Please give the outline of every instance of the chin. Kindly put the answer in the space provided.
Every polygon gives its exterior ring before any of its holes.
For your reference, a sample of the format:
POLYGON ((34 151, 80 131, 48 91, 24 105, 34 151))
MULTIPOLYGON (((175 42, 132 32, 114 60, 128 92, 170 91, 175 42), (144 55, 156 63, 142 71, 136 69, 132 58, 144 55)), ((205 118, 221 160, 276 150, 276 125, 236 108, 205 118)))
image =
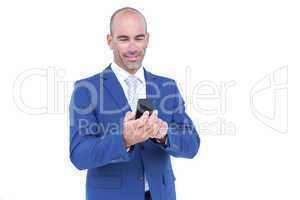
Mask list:
POLYGON ((141 66, 141 64, 139 63, 127 63, 126 66, 128 69, 133 70, 139 69, 141 66))

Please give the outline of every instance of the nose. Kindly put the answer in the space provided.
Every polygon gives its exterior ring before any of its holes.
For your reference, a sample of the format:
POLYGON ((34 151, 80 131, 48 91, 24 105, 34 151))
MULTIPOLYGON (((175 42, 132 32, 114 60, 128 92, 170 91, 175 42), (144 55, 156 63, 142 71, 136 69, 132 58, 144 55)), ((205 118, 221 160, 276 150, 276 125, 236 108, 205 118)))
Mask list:
POLYGON ((132 41, 129 43, 128 50, 128 51, 133 53, 137 51, 138 50, 137 46, 134 41, 132 41))

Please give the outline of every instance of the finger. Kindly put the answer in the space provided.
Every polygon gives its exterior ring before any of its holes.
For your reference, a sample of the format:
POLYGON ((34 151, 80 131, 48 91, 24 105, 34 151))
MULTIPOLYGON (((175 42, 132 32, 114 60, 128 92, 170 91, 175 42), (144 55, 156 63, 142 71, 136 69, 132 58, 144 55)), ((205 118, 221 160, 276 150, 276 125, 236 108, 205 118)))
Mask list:
POLYGON ((150 122, 149 123, 150 119, 145 126, 145 134, 149 135, 148 136, 148 137, 155 138, 158 133, 158 131, 160 127, 160 122, 158 118, 153 121, 155 122, 150 122))
POLYGON ((130 112, 126 112, 124 119, 125 122, 127 122, 129 118, 130 114, 130 112))
POLYGON ((157 124, 152 125, 150 128, 144 130, 144 137, 151 138, 156 138, 159 130, 159 125, 157 124))
POLYGON ((166 122, 162 121, 161 124, 160 129, 162 130, 166 130, 168 128, 168 124, 166 122))
POLYGON ((160 132, 159 131, 162 125, 162 120, 158 118, 156 122, 153 126, 154 127, 153 130, 154 128, 153 137, 157 138, 158 136, 159 138, 159 134, 160 132))
POLYGON ((157 119, 158 111, 157 110, 153 110, 153 111, 150 117, 156 117, 157 119))
POLYGON ((147 122, 147 127, 149 127, 153 125, 155 123, 157 123, 158 117, 157 116, 157 112, 154 111, 150 116, 148 121, 147 122))
POLYGON ((149 129, 147 130, 146 131, 144 126, 143 126, 139 128, 138 128, 136 132, 136 135, 139 139, 139 141, 144 141, 148 139, 149 137, 149 132, 153 132, 149 129))
POLYGON ((158 121, 158 119, 155 113, 154 113, 150 115, 146 123, 144 124, 143 129, 143 135, 146 137, 151 137, 155 134, 153 133, 158 131, 157 130, 159 127, 159 125, 157 125, 158 121))
POLYGON ((145 111, 142 116, 138 119, 136 121, 136 127, 139 128, 145 125, 149 118, 149 112, 147 111, 145 111))
POLYGON ((125 116, 124 121, 127 122, 134 119, 135 117, 135 112, 132 112, 128 111, 125 116))
POLYGON ((155 124, 157 121, 157 116, 156 118, 155 114, 152 114, 149 118, 147 122, 145 123, 144 128, 144 135, 148 135, 149 137, 153 137, 153 133, 155 128, 155 124))
POLYGON ((168 129, 168 124, 165 122, 163 121, 162 120, 161 125, 158 132, 159 132, 159 136, 160 138, 164 137, 167 133, 168 129))

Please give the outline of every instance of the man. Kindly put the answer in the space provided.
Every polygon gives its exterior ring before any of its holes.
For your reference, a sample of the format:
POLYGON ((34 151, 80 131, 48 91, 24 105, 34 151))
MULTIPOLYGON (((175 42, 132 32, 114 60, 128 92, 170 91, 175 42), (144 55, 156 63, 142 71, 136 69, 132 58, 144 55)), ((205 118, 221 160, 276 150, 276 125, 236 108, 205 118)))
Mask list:
POLYGON ((174 80, 153 74, 142 68, 142 63, 149 40, 149 35, 145 18, 138 10, 128 7, 117 10, 112 16, 110 24, 110 33, 107 37, 108 46, 113 50, 114 58, 113 62, 99 74, 76 82, 70 106, 70 158, 73 164, 80 170, 88 169, 86 185, 86 200, 140 200, 144 199, 163 200, 176 200, 174 177, 171 164, 170 155, 177 157, 192 158, 197 154, 200 143, 199 137, 191 120, 186 113, 183 99, 174 80), (140 118, 136 119, 137 100, 146 97, 152 103, 156 110, 152 112, 145 111, 140 118))

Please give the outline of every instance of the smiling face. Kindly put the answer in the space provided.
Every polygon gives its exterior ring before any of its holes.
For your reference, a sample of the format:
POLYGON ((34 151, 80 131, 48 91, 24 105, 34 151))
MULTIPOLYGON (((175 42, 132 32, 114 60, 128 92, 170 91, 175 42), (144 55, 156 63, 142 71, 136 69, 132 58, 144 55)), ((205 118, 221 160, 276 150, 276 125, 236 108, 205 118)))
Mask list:
POLYGON ((107 35, 107 40, 108 44, 113 51, 115 63, 130 73, 133 74, 142 66, 142 62, 145 55, 148 44, 149 39, 149 35, 146 30, 146 23, 143 16, 136 12, 131 10, 125 10, 116 14, 113 19, 111 26, 111 33, 107 35))

